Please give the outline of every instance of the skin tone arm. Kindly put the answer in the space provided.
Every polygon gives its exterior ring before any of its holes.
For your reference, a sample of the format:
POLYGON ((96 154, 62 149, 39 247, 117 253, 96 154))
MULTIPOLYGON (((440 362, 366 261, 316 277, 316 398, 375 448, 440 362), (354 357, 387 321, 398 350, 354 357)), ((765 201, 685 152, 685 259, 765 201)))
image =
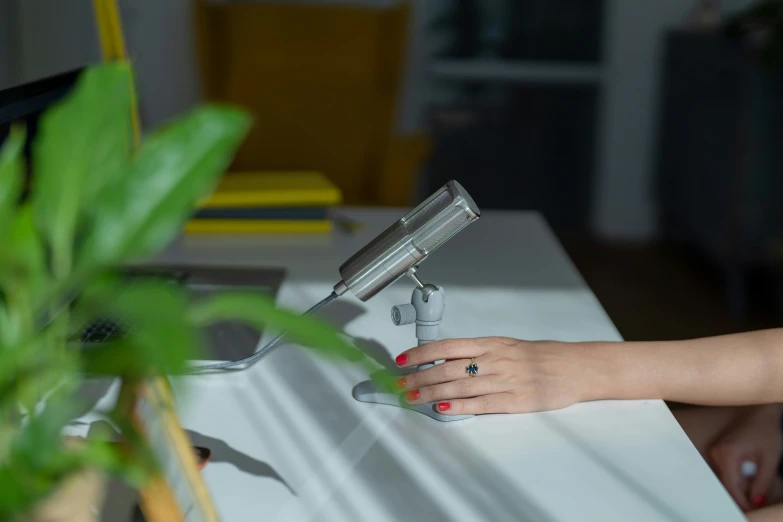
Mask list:
POLYGON ((680 407, 672 411, 679 424, 737 504, 746 512, 783 502, 783 483, 777 469, 783 454, 783 439, 781 435, 781 416, 783 412, 780 403, 756 406, 734 407, 680 407), (744 474, 742 470, 744 462, 753 462, 756 466, 756 472, 751 478, 744 474))
MULTIPOLYGON (((779 407, 771 404, 783 402, 783 328, 677 342, 591 343, 531 342, 499 337, 472 339, 452 339, 430 343, 404 352, 397 357, 398 366, 409 367, 445 359, 443 364, 409 374, 397 381, 409 403, 437 402, 437 409, 444 414, 518 413, 558 409, 578 402, 606 399, 659 399, 708 406, 771 405, 753 409, 759 412, 753 415, 764 427, 768 424, 775 441, 779 442, 779 407), (466 368, 474 362, 479 367, 476 376, 469 375, 466 368)), ((724 433, 720 440, 710 443, 709 453, 716 471, 744 510, 762 503, 769 489, 770 476, 775 477, 776 457, 764 458, 762 453, 771 446, 768 441, 756 441, 741 426, 724 433), (748 485, 737 472, 746 458, 758 462, 760 475, 748 485)), ((751 511, 748 515, 749 522, 783 521, 783 503, 751 511)))
POLYGON ((697 405, 724 406, 783 402, 783 328, 683 341, 657 342, 590 342, 586 343, 530 342, 501 337, 436 341, 406 351, 397 358, 398 366, 409 367, 444 359, 446 363, 406 375, 398 383, 410 403, 439 402, 438 409, 445 414, 519 413, 557 409, 579 402, 607 399, 660 399, 697 405), (479 367, 478 375, 470 376, 466 370, 472 358, 479 367))
POLYGON ((753 511, 747 514, 748 522, 780 522, 783 518, 783 504, 778 504, 753 511))
POLYGON ((623 354, 621 344, 605 348, 604 361, 616 361, 616 371, 625 372, 626 377, 618 386, 610 387, 602 393, 609 396, 616 394, 623 398, 623 390, 630 396, 642 397, 651 394, 656 398, 702 405, 745 405, 783 402, 783 329, 774 329, 686 341, 655 343, 632 343, 631 352, 623 354))

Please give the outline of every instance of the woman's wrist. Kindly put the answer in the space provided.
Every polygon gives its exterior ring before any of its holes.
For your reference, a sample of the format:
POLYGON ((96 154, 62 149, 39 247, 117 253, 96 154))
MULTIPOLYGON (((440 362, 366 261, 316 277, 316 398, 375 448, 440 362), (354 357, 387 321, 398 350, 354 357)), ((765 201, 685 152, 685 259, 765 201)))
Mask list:
POLYGON ((582 368, 580 386, 580 402, 599 400, 653 398, 646 394, 645 387, 649 385, 645 376, 639 374, 638 370, 640 363, 637 359, 635 352, 629 343, 611 342, 587 342, 574 345, 575 355, 579 361, 578 366, 582 368))
MULTIPOLYGON (((731 397, 733 388, 739 395, 742 391, 734 381, 736 377, 727 367, 732 365, 736 368, 742 366, 742 362, 712 356, 708 345, 699 340, 695 342, 689 341, 640 342, 610 342, 588 343, 590 349, 585 352, 596 377, 594 385, 589 387, 590 400, 630 400, 655 399, 705 405, 754 404, 740 397, 731 397)), ((736 370, 742 373, 743 367, 736 370)))
POLYGON ((575 359, 577 387, 580 401, 616 399, 622 400, 655 399, 709 406, 743 406, 755 404, 767 404, 763 410, 779 417, 783 412, 783 407, 769 403, 783 401, 783 393, 777 384, 783 380, 783 329, 777 329, 709 338, 678 341, 644 342, 598 342, 576 343, 565 348, 567 356, 575 359))
POLYGON ((770 332, 759 332, 747 336, 739 335, 679 341, 643 342, 609 342, 585 343, 584 363, 596 377, 594 383, 587 387, 587 400, 606 399, 655 399, 710 406, 764 405, 761 412, 781 419, 783 408, 779 403, 783 396, 772 383, 778 382, 781 372, 775 357, 780 350, 776 345, 783 345, 779 336, 770 332))
POLYGON ((666 371, 667 363, 659 351, 662 347, 658 343, 634 342, 589 342, 579 344, 579 363, 585 370, 583 374, 585 379, 582 385, 583 393, 580 401, 603 400, 622 400, 665 399, 670 382, 671 373, 666 371))

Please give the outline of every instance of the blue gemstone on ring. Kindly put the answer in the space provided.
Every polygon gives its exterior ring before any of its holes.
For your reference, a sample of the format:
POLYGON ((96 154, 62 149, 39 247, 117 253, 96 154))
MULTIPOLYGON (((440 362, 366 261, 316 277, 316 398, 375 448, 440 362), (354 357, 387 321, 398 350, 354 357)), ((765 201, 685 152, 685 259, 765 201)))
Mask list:
POLYGON ((470 363, 466 368, 466 370, 471 376, 475 376, 478 372, 478 365, 474 362, 470 363))

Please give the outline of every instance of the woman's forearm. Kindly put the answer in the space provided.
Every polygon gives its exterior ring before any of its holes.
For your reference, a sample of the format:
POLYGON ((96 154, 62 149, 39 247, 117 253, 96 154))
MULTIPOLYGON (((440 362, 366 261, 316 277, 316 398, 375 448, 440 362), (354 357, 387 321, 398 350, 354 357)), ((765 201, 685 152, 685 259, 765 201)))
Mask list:
POLYGON ((584 348, 593 348, 579 351, 585 356, 585 368, 588 379, 586 400, 607 399, 639 399, 654 398, 700 405, 741 405, 783 402, 783 329, 766 330, 685 341, 606 343, 585 343, 584 348))
POLYGON ((783 518, 783 504, 777 504, 775 505, 756 510, 751 512, 746 515, 749 522, 780 522, 783 518))

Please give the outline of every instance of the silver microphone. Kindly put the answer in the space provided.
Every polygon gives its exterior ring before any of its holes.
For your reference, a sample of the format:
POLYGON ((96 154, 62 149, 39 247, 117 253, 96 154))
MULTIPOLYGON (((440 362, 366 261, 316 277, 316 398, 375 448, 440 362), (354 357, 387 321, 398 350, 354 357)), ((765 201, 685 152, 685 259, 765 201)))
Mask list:
POLYGON ((470 196, 458 182, 452 180, 343 263, 339 270, 342 281, 334 286, 334 293, 339 296, 349 290, 363 302, 368 300, 401 277, 409 270, 423 261, 434 251, 461 230, 480 217, 480 210, 470 196))
MULTIPOLYGON (((455 181, 450 181, 431 196, 343 263, 339 270, 342 278, 330 295, 306 311, 303 315, 309 315, 319 310, 349 290, 362 301, 366 301, 408 272, 413 273, 415 267, 440 246, 480 216, 479 208, 461 185, 455 181)), ((285 338, 287 332, 283 332, 253 354, 240 360, 229 361, 195 367, 191 371, 195 373, 218 370, 227 370, 240 367, 249 368, 285 338)))

